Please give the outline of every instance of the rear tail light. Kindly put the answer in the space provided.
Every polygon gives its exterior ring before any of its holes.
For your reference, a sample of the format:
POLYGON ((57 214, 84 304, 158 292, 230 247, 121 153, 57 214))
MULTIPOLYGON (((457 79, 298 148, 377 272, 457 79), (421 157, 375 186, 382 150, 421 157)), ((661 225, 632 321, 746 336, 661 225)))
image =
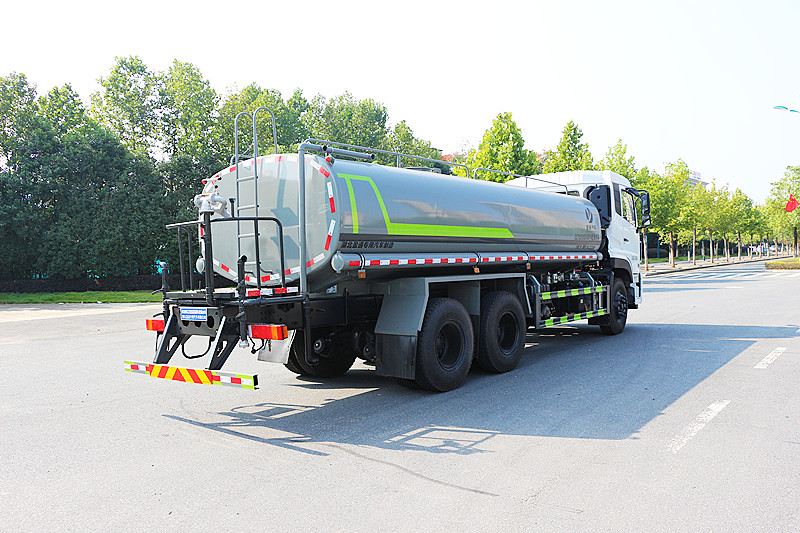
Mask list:
POLYGON ((163 319, 146 319, 146 329, 150 331, 163 332, 165 328, 165 324, 163 319))
POLYGON ((274 340, 283 340, 288 338, 288 330, 287 326, 283 325, 253 324, 249 326, 249 336, 255 339, 274 340))

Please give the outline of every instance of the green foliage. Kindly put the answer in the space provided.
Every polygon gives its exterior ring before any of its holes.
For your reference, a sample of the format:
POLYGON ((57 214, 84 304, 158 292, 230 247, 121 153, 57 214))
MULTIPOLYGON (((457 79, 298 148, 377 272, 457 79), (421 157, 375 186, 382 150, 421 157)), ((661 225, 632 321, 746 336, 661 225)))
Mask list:
POLYGON ((218 152, 218 148, 210 144, 211 135, 217 124, 217 109, 219 97, 194 65, 175 60, 169 70, 161 77, 163 88, 163 94, 161 116, 163 124, 162 128, 165 150, 171 157, 179 154, 190 157, 196 161, 203 160, 209 151, 218 152))
MULTIPOLYGON (((524 140, 520 130, 509 112, 504 112, 497 115, 491 127, 487 129, 477 150, 469 154, 467 161, 468 166, 473 169, 484 168, 527 176, 541 173, 541 165, 535 153, 524 148, 524 140)), ((478 174, 478 177, 489 181, 502 182, 508 181, 511 177, 498 174, 484 172, 478 174)))
POLYGON ((165 137, 162 125, 165 96, 163 79, 157 74, 152 72, 136 55, 124 58, 116 57, 116 63, 108 77, 99 79, 102 90, 92 95, 92 116, 120 140, 130 151, 146 153, 154 156, 162 147, 162 142, 165 137))
MULTIPOLYGON (((430 142, 415 137, 412 130, 404 120, 389 128, 380 149, 418 156, 429 159, 441 159, 441 152, 432 146, 430 142)), ((400 157, 401 166, 424 167, 431 167, 439 168, 442 173, 450 173, 450 166, 441 164, 426 162, 418 159, 400 157)), ((384 155, 377 158, 378 162, 389 164, 398 164, 395 157, 384 155)))
POLYGON ((634 160, 634 156, 627 156, 627 147, 620 138, 614 146, 609 148, 604 158, 598 165, 598 170, 609 170, 625 177, 633 184, 638 174, 635 167, 634 160))
MULTIPOLYGON (((163 207, 163 189, 150 159, 144 154, 132 155, 113 134, 103 129, 86 115, 78 98, 68 85, 23 106, 18 106, 7 116, 10 124, 25 124, 25 128, 13 128, 14 138, 4 137, 2 148, 8 163, 0 167, 0 193, 3 203, 0 215, 0 246, 15 253, 0 255, 0 278, 29 278, 35 275, 58 278, 149 273, 158 243, 162 241, 166 219, 163 207)), ((20 78, 0 78, 0 87, 12 84, 20 78)), ((35 98, 35 90, 21 91, 29 97, 35 98)))
POLYGON ((26 137, 34 127, 38 110, 38 105, 36 101, 36 88, 28 83, 27 78, 21 74, 14 73, 0 79, 0 154, 2 158, 1 162, 13 168, 19 163, 18 158, 23 152, 21 145, 26 137))
POLYGON ((345 93, 328 101, 318 94, 310 103, 309 108, 303 115, 303 122, 313 137, 347 144, 370 147, 378 147, 382 145, 387 134, 388 113, 384 105, 369 99, 359 101, 349 93, 345 93))
POLYGON ((573 121, 569 121, 565 127, 560 141, 555 152, 548 152, 542 171, 544 173, 549 173, 565 171, 584 170, 591 170, 594 168, 593 159, 588 146, 580 141, 584 133, 573 121))
POLYGON ((800 208, 794 210, 790 213, 785 212, 785 208, 791 194, 796 198, 800 197, 800 166, 789 166, 781 179, 773 183, 770 194, 762 211, 762 216, 766 223, 762 225, 762 231, 768 232, 773 235, 793 240, 794 228, 800 227, 800 208))

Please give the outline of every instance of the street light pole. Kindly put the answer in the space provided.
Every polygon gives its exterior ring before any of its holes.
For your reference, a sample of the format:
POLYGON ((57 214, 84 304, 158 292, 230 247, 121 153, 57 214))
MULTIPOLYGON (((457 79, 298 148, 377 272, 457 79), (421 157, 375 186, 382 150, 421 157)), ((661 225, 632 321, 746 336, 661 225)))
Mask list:
MULTIPOLYGON (((794 232, 794 237, 793 256, 798 257, 798 234, 796 226, 793 228, 794 232)), ((794 113, 800 113, 800 111, 793 109, 781 105, 773 106, 773 109, 782 110, 788 111, 794 113)), ((777 252, 777 246, 776 248, 776 254, 777 252)))

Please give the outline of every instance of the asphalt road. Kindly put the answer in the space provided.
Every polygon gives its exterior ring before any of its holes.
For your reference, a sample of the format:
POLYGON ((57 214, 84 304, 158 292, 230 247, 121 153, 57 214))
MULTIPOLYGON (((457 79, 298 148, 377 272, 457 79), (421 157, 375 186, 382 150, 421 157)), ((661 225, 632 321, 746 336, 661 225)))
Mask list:
POLYGON ((340 380, 324 382, 298 378, 279 365, 259 362, 247 352, 237 349, 225 369, 259 373, 260 389, 253 391, 170 382, 123 371, 123 359, 151 361, 154 340, 143 324, 159 307, 151 305, 40 305, 0 307, 0 531, 230 530, 289 531, 800 531, 800 272, 764 272, 761 262, 658 276, 646 280, 645 305, 631 313, 627 329, 617 337, 605 337, 589 325, 553 328, 532 336, 520 367, 505 376, 473 372, 461 389, 441 395, 405 389, 359 365, 340 380))

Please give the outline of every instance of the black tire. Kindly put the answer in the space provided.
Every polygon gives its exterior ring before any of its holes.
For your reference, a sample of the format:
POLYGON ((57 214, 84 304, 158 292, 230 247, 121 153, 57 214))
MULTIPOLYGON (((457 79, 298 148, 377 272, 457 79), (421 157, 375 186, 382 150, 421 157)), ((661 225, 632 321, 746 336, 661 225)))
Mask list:
POLYGON ((303 375, 307 376, 308 374, 300 367, 293 349, 290 349, 290 351, 285 367, 292 372, 296 374, 303 375))
POLYGON ((502 373, 512 370, 518 365, 523 353, 527 328, 524 311, 518 298, 510 292, 504 291, 497 291, 488 294, 481 299, 481 311, 476 358, 478 365, 487 372, 502 373))
POLYGON ((309 364, 305 358, 305 353, 304 332, 298 330, 296 334, 290 350, 289 360, 292 360, 302 372, 299 374, 319 378, 332 378, 340 376, 347 372, 352 366, 356 358, 356 354, 353 350, 343 349, 338 349, 334 351, 326 356, 318 355, 318 361, 314 364, 309 364))
POLYGON ((610 312, 606 323, 600 325, 601 332, 606 335, 616 335, 622 332, 626 325, 628 309, 628 297, 627 288, 623 280, 615 277, 612 287, 610 297, 610 312))
POLYGON ((463 305, 456 300, 448 298, 434 298, 429 301, 417 343, 417 352, 415 374, 415 381, 421 387, 428 390, 443 392, 455 389, 463 383, 471 366, 474 344, 472 323, 469 315, 463 305))

